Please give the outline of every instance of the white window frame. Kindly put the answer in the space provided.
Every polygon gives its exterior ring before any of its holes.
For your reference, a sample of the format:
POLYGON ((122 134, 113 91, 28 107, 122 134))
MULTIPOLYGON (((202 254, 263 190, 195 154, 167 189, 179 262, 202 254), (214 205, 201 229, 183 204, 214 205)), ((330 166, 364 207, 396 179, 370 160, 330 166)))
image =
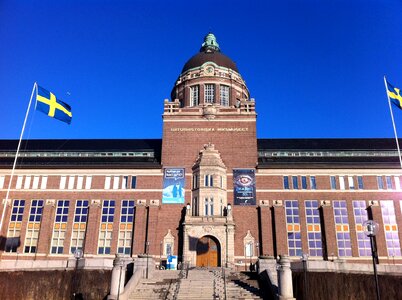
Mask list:
POLYGON ((220 102, 221 106, 229 107, 230 95, 230 90, 229 86, 225 85, 220 85, 220 102))
POLYGON ((65 176, 61 176, 60 179, 59 189, 60 189, 64 190, 66 185, 66 181, 67 177, 65 176))
POLYGON ((38 189, 39 187, 39 182, 40 176, 36 175, 33 177, 32 188, 33 189, 38 189))
POLYGON ((205 84, 204 89, 204 102, 207 103, 214 103, 215 99, 215 85, 213 84, 205 84))
POLYGON ((195 85, 190 87, 190 107, 198 106, 199 104, 199 85, 195 85))
POLYGON ((92 181, 92 176, 86 176, 85 189, 87 190, 91 189, 92 181))
POLYGON ((111 180, 111 176, 105 176, 104 189, 109 190, 110 188, 111 180))
POLYGON ((76 176, 69 176, 68 185, 68 190, 70 190, 74 189, 75 177, 76 176))

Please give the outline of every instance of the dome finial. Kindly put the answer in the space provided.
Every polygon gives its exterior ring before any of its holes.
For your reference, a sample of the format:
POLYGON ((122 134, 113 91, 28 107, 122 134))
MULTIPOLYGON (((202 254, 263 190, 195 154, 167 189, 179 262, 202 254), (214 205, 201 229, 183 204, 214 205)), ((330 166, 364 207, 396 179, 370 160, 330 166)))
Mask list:
POLYGON ((204 41, 200 50, 200 52, 204 51, 205 52, 220 52, 219 44, 217 43, 215 35, 213 33, 209 32, 204 38, 204 41))

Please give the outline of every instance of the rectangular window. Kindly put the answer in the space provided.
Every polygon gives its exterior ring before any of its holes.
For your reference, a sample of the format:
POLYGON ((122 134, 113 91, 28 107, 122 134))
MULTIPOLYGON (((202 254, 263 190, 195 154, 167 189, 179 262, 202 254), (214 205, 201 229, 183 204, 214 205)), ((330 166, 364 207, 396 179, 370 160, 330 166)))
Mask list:
POLYGON ((368 217, 366 207, 366 202, 363 200, 355 200, 357 201, 352 201, 354 218, 355 220, 356 232, 358 247, 359 256, 371 256, 371 250, 370 239, 366 235, 365 236, 363 223, 368 220, 368 217))
POLYGON ((44 200, 32 200, 31 205, 29 217, 29 221, 27 225, 27 230, 26 234, 25 239, 24 253, 36 253, 39 234, 40 225, 43 209, 44 200))
POLYGON ((79 189, 82 189, 83 187, 83 176, 78 176, 77 179, 77 187, 75 188, 79 189))
POLYGON ((316 177, 314 176, 310 176, 310 188, 314 190, 316 189, 316 177))
POLYGON ((296 176, 292 176, 293 189, 297 189, 299 188, 298 183, 298 177, 296 176))
POLYGON ((220 98, 221 106, 225 106, 228 107, 229 105, 229 86, 221 85, 220 88, 220 98))
POLYGON ((355 188, 354 184, 354 180, 353 176, 348 176, 348 184, 349 190, 354 190, 355 188))
POLYGON ((361 176, 359 176, 357 177, 358 181, 358 189, 360 190, 364 189, 363 177, 361 176))
POLYGON ((34 176, 33 178, 32 189, 38 189, 39 185, 39 181, 40 177, 38 176, 34 176))
POLYGON ((213 216, 214 214, 214 202, 213 198, 210 198, 210 215, 213 216))
POLYGON ((192 215, 194 216, 198 216, 198 204, 197 197, 194 197, 193 200, 192 211, 192 215))
POLYGON ((300 229, 300 225, 299 208, 297 200, 285 200, 285 206, 287 230, 288 246, 288 250, 289 256, 293 256, 300 257, 302 254, 302 245, 300 229))
POLYGON ((253 255, 253 250, 254 246, 252 242, 247 242, 245 245, 245 256, 248 257, 252 257, 253 255))
POLYGON ((128 187, 128 176, 124 176, 122 177, 122 181, 121 188, 123 189, 127 189, 128 187))
POLYGON ((212 187, 213 185, 213 176, 208 174, 206 176, 205 174, 204 181, 204 186, 207 187, 212 187))
POLYGON ((302 176, 301 178, 302 184, 302 189, 307 189, 307 177, 306 176, 302 176))
POLYGON ((5 176, 0 176, 0 189, 3 189, 4 188, 5 176))
POLYGON ((110 176, 106 176, 105 179, 104 189, 110 189, 111 179, 111 177, 110 176))
POLYGON ((215 86, 212 84, 207 84, 205 85, 204 98, 204 102, 207 103, 214 103, 215 90, 215 86))
POLYGON ((338 256, 341 257, 348 256, 352 256, 350 234, 347 207, 346 201, 342 200, 340 201, 334 201, 333 204, 335 223, 336 234, 338 250, 338 256))
POLYGON ((66 181, 66 176, 61 176, 60 179, 59 189, 65 189, 66 181))
POLYGON ((290 188, 289 183, 289 178, 288 176, 284 176, 283 179, 283 181, 284 189, 288 189, 290 188))
POLYGON ((86 176, 85 189, 89 190, 90 188, 91 190, 92 180, 92 176, 86 176))
POLYGON ((24 189, 30 189, 31 177, 32 176, 26 176, 25 179, 24 185, 24 189))
POLYGON ((119 188, 119 181, 120 177, 118 176, 114 176, 113 181, 113 189, 115 190, 119 188))
POLYGON ((384 185, 383 181, 382 176, 377 176, 377 179, 378 189, 382 190, 383 188, 384 190, 384 185))
POLYGON ((387 189, 392 189, 392 181, 391 176, 386 176, 386 181, 387 189))
POLYGON ((204 204, 205 209, 204 214, 205 212, 205 216, 208 216, 208 198, 205 198, 205 206, 204 204))
POLYGON ((41 185, 40 189, 44 190, 45 188, 46 190, 47 184, 48 177, 46 176, 42 176, 41 185))
POLYGON ((330 181, 331 189, 334 190, 336 189, 336 178, 335 176, 331 176, 330 179, 330 181))
POLYGON ((312 256, 322 256, 322 245, 321 230, 319 213, 318 206, 318 200, 305 200, 306 220, 308 237, 309 255, 312 256))
POLYGON ((69 191, 70 190, 74 189, 75 177, 76 176, 69 176, 68 187, 69 191))
POLYGON ((118 244, 118 253, 122 254, 131 255, 132 234, 133 230, 134 214, 134 200, 122 200, 120 219, 119 235, 118 244))
POLYGON ((341 190, 345 190, 345 180, 343 176, 339 176, 339 185, 341 190))
POLYGON ((78 249, 82 250, 83 248, 85 237, 87 217, 88 215, 88 210, 89 200, 77 200, 76 203, 74 215, 72 235, 71 240, 70 253, 74 253, 78 249))
POLYGON ((99 234, 98 245, 98 254, 111 254, 111 248, 112 236, 113 226, 115 207, 115 200, 103 200, 100 228, 99 234))
POLYGON ((21 189, 22 187, 23 176, 18 176, 17 178, 16 185, 16 189, 21 189))
POLYGON ((132 176, 131 179, 131 189, 136 189, 136 176, 132 176))
POLYGON ((393 200, 384 200, 380 201, 385 235, 388 257, 401 256, 401 251, 400 242, 398 234, 398 226, 396 221, 396 217, 393 200))
POLYGON ((5 246, 5 252, 17 252, 17 249, 20 245, 21 228, 22 224, 24 210, 25 204, 25 200, 14 200, 11 212, 10 220, 8 228, 6 241, 5 246))
POLYGON ((199 104, 199 86, 197 85, 190 87, 190 105, 191 107, 200 105, 199 104))
POLYGON ((394 177, 395 181, 395 188, 396 190, 400 190, 400 177, 398 176, 396 176, 394 177))
POLYGON ((57 203, 55 218, 53 229, 51 247, 51 254, 63 254, 64 247, 64 243, 67 229, 67 224, 69 205, 69 200, 58 200, 57 203))

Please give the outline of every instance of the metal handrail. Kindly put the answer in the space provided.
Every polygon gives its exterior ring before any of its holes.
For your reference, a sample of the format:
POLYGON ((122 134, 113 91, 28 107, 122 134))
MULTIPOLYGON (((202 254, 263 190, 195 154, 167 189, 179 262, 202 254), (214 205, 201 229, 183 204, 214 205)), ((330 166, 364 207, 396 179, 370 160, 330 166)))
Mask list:
POLYGON ((225 268, 222 268, 222 276, 224 283, 224 300, 228 299, 227 298, 227 290, 226 279, 226 275, 225 268))

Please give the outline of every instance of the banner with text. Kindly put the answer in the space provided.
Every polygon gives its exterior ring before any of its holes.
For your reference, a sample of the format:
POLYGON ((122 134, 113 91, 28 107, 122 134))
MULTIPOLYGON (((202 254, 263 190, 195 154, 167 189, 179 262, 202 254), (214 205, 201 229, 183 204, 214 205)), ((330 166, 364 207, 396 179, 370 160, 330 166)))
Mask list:
POLYGON ((256 205, 256 198, 255 175, 255 169, 233 169, 234 187, 234 205, 256 205))
POLYGON ((171 204, 184 203, 184 195, 185 189, 184 191, 185 181, 185 168, 165 168, 164 171, 163 184, 163 188, 162 203, 171 204))

